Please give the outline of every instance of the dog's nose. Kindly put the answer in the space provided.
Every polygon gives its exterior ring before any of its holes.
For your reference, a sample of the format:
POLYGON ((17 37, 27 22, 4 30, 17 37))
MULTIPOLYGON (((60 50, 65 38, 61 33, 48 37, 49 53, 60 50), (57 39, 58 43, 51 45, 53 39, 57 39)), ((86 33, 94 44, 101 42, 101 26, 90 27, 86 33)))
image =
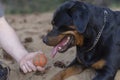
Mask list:
POLYGON ((48 39, 47 41, 47 37, 43 37, 43 42, 46 43, 47 43, 48 39))

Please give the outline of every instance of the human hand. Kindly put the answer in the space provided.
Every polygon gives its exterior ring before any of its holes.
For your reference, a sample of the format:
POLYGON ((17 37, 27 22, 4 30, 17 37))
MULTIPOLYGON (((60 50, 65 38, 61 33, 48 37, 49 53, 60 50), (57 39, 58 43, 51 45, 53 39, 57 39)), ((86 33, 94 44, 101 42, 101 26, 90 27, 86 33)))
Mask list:
POLYGON ((42 52, 32 52, 34 53, 30 53, 26 55, 21 59, 19 63, 20 65, 20 69, 25 73, 35 71, 39 70, 37 71, 44 71, 45 69, 44 68, 39 66, 35 66, 33 63, 33 58, 38 54, 42 54, 42 52))

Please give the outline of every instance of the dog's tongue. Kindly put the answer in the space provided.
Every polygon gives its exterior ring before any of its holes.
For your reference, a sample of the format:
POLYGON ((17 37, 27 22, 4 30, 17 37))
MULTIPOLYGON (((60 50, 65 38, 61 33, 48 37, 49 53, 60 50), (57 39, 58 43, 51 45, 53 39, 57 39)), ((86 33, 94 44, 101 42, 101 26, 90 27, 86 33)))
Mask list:
POLYGON ((52 58, 54 58, 57 53, 59 49, 59 47, 65 46, 64 45, 64 44, 67 40, 67 38, 64 38, 58 45, 54 47, 51 54, 52 58))
POLYGON ((58 49, 59 45, 58 45, 54 47, 51 54, 52 58, 54 58, 58 51, 58 49))

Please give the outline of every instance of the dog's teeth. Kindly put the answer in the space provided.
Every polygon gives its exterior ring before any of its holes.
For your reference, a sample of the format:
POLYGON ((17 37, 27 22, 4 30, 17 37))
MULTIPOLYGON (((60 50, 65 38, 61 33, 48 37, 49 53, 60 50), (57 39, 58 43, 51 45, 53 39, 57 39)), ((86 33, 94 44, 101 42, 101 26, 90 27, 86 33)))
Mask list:
POLYGON ((68 39, 64 44, 64 46, 68 43, 68 39))
POLYGON ((64 44, 64 47, 67 43, 66 41, 64 44))
POLYGON ((65 46, 68 42, 68 39, 64 44, 65 46))
POLYGON ((67 40, 64 44, 64 46, 69 42, 70 38, 71 37, 67 37, 67 40))
POLYGON ((70 40, 70 37, 67 37, 68 40, 70 40))
POLYGON ((68 43, 70 39, 70 37, 68 37, 66 43, 68 43))
POLYGON ((63 48, 59 47, 58 47, 59 50, 63 48))

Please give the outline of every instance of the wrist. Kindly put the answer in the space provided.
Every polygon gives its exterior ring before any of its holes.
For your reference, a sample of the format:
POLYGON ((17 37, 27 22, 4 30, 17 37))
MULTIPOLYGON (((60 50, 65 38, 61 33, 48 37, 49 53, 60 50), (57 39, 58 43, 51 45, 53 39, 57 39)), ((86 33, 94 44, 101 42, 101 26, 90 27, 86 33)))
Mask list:
POLYGON ((14 58, 19 64, 21 60, 27 55, 28 55, 28 52, 26 51, 19 53, 14 57, 14 58))

